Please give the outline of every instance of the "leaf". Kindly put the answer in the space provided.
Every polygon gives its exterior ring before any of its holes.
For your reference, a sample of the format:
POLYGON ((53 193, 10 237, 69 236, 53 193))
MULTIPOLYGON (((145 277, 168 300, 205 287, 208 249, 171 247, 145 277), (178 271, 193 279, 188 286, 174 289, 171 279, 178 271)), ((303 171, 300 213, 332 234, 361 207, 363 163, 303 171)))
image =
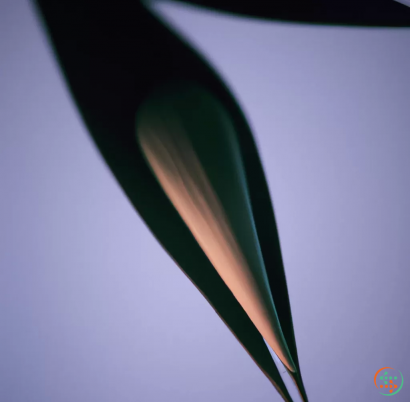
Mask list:
MULTIPOLYGON (((257 234, 276 310, 293 361, 300 374, 286 283, 273 213, 263 171, 251 132, 239 107, 227 88, 217 75, 197 53, 167 28, 136 1, 112 2, 85 0, 81 2, 37 0, 39 10, 69 89, 86 126, 100 152, 131 203, 164 248, 208 301, 245 349, 286 401, 292 401, 261 335, 214 268, 159 185, 146 162, 135 139, 135 117, 142 103, 156 90, 171 82, 192 81, 205 88, 222 103, 233 124, 245 169, 251 206, 257 234)), ((301 392, 305 395, 299 373, 296 377, 301 392)))

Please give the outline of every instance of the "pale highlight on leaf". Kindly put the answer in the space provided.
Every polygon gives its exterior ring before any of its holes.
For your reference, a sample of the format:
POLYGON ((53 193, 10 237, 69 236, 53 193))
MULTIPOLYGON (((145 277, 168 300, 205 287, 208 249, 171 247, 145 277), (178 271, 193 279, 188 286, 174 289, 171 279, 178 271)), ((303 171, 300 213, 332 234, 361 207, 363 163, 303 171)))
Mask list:
MULTIPOLYGON (((193 147, 177 109, 167 108, 165 103, 157 115, 149 113, 139 122, 138 135, 141 147, 154 173, 166 194, 190 230, 200 246, 212 264, 261 334, 289 370, 295 372, 295 367, 283 336, 273 302, 269 304, 265 301, 271 299, 269 285, 261 286, 255 277, 254 270, 242 251, 223 206, 210 181, 204 168, 193 147)), ((263 261, 259 261, 257 269, 264 271, 263 261)))

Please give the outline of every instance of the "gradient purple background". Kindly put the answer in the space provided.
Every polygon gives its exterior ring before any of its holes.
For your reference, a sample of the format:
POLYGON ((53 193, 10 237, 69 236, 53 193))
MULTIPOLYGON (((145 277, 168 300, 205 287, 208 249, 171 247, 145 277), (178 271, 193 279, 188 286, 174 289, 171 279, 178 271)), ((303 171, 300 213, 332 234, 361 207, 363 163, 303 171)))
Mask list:
MULTIPOLYGON (((120 189, 92 143, 75 108, 30 2, 21 0, 1 0, 0 7, 0 402, 155 402, 159 401, 198 402, 250 402, 281 401, 277 393, 196 289, 157 244, 120 189)), ((218 16, 186 7, 162 4, 156 8, 169 19, 202 51, 230 86, 248 118, 260 148, 277 215, 302 370, 310 402, 383 401, 372 381, 376 371, 385 365, 401 370, 405 385, 394 401, 410 400, 410 336, 409 332, 410 198, 409 183, 410 161, 410 29, 360 29, 299 26, 218 16)))

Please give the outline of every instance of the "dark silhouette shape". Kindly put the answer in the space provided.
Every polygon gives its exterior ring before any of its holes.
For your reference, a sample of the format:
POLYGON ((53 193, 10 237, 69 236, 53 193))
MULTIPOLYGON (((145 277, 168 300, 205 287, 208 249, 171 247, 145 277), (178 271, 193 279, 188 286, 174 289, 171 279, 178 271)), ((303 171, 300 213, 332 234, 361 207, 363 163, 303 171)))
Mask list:
MULTIPOLYGON (((171 83, 192 82, 207 89, 224 105, 234 125, 245 169, 253 216, 274 302, 283 333, 297 371, 291 374, 304 400, 307 398, 300 372, 286 280, 273 210, 263 170, 251 131, 237 103, 220 78, 194 50, 158 20, 138 0, 118 1, 91 0, 73 1, 36 0, 38 7, 71 93, 95 143, 132 204, 160 243, 208 301, 285 400, 292 401, 261 335, 217 273, 168 199, 147 165, 135 140, 135 117, 140 105, 157 89, 171 83)), ((359 1, 306 0, 286 1, 255 0, 244 2, 221 0, 193 0, 186 2, 217 10, 263 18, 309 23, 368 26, 410 26, 410 10, 403 5, 389 0, 359 1)))

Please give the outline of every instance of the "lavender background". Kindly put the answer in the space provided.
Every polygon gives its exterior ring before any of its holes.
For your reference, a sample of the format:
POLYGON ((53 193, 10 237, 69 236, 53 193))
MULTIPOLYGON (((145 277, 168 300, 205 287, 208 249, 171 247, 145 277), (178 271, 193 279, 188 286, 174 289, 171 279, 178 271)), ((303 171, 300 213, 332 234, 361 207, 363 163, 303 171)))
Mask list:
MULTIPOLYGON (((74 106, 30 2, 21 0, 0 0, 0 402, 18 402, 237 401, 281 401, 280 397, 198 292, 161 249, 132 208, 93 145, 74 106)), ((222 75, 238 99, 254 131, 261 152, 275 206, 288 280, 301 365, 310 402, 383 401, 372 379, 379 367, 390 366, 403 372, 405 385, 394 401, 409 401, 410 372, 409 295, 410 203, 409 179, 410 163, 410 29, 363 29, 298 26, 222 16, 188 7, 160 3, 156 8, 195 44, 222 75)))

